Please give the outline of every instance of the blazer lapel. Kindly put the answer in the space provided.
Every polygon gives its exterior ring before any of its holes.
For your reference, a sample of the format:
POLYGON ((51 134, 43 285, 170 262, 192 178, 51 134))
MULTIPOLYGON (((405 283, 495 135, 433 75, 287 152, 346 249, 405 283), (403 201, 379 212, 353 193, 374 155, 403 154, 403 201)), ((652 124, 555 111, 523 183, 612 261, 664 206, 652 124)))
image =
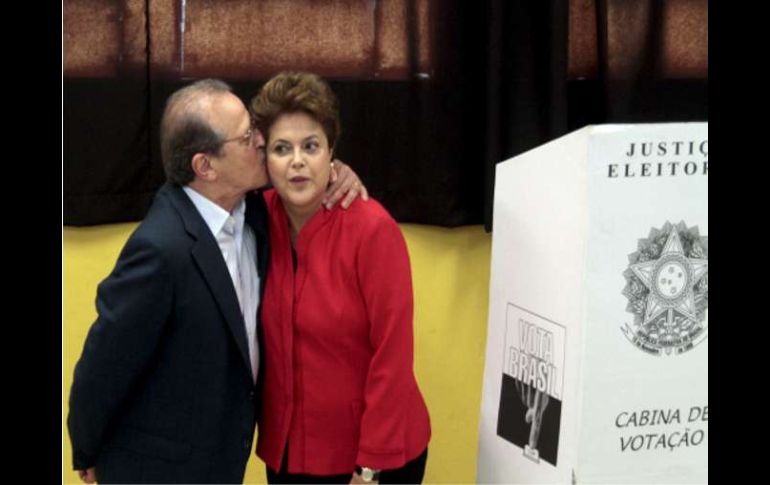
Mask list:
POLYGON ((202 276, 213 296, 236 342, 244 363, 251 373, 251 366, 244 320, 240 312, 240 308, 229 273, 216 240, 193 204, 181 188, 166 184, 162 190, 168 195, 183 221, 188 234, 195 240, 191 252, 194 260, 198 266, 202 276))

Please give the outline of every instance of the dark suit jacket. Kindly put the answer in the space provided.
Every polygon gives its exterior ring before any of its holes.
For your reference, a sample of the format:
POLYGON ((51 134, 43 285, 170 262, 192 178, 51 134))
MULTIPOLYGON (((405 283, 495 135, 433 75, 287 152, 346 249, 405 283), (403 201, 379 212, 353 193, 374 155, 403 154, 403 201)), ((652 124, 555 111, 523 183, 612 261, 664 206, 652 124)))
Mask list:
MULTIPOLYGON (((126 243, 111 274, 99 286, 96 300, 98 317, 89 332, 75 372, 71 390, 68 421, 76 470, 95 466, 98 482, 146 483, 241 483, 250 453, 257 413, 258 395, 251 374, 245 328, 229 273, 216 240, 182 188, 166 185, 160 189, 147 216, 126 243)), ((246 222, 253 228, 257 242, 258 271, 263 293, 268 257, 268 242, 264 200, 259 193, 247 195, 246 222)))

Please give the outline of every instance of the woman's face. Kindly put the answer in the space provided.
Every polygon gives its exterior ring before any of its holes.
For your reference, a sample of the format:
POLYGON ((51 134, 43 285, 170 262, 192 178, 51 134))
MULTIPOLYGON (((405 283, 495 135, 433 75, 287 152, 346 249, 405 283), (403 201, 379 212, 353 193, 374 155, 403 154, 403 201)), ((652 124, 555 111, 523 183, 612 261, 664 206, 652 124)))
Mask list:
POLYGON ((270 127, 267 149, 267 165, 270 178, 288 210, 297 210, 303 213, 312 213, 319 208, 329 180, 332 154, 327 138, 321 124, 308 114, 301 112, 281 114, 270 127))

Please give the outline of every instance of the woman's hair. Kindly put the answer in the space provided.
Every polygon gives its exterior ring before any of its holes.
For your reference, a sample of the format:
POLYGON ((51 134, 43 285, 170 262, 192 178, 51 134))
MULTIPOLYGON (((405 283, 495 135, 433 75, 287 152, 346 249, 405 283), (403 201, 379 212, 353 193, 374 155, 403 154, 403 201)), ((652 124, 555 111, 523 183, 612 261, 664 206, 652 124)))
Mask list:
POLYGON ((263 133, 265 137, 269 137, 269 129, 280 115, 289 113, 304 112, 316 120, 322 127, 328 140, 330 149, 334 148, 335 144, 341 133, 337 99, 328 84, 318 75, 306 72, 287 72, 282 72, 270 79, 252 99, 250 103, 251 112, 255 126, 263 133))

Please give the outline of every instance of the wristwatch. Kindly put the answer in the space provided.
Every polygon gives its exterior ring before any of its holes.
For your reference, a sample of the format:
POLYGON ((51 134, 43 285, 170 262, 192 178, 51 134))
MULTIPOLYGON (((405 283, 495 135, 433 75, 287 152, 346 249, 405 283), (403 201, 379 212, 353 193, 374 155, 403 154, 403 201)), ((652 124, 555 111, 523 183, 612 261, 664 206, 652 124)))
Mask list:
POLYGON ((362 479, 366 483, 370 483, 379 480, 381 470, 365 467, 361 467, 357 465, 355 467, 355 471, 362 479))

